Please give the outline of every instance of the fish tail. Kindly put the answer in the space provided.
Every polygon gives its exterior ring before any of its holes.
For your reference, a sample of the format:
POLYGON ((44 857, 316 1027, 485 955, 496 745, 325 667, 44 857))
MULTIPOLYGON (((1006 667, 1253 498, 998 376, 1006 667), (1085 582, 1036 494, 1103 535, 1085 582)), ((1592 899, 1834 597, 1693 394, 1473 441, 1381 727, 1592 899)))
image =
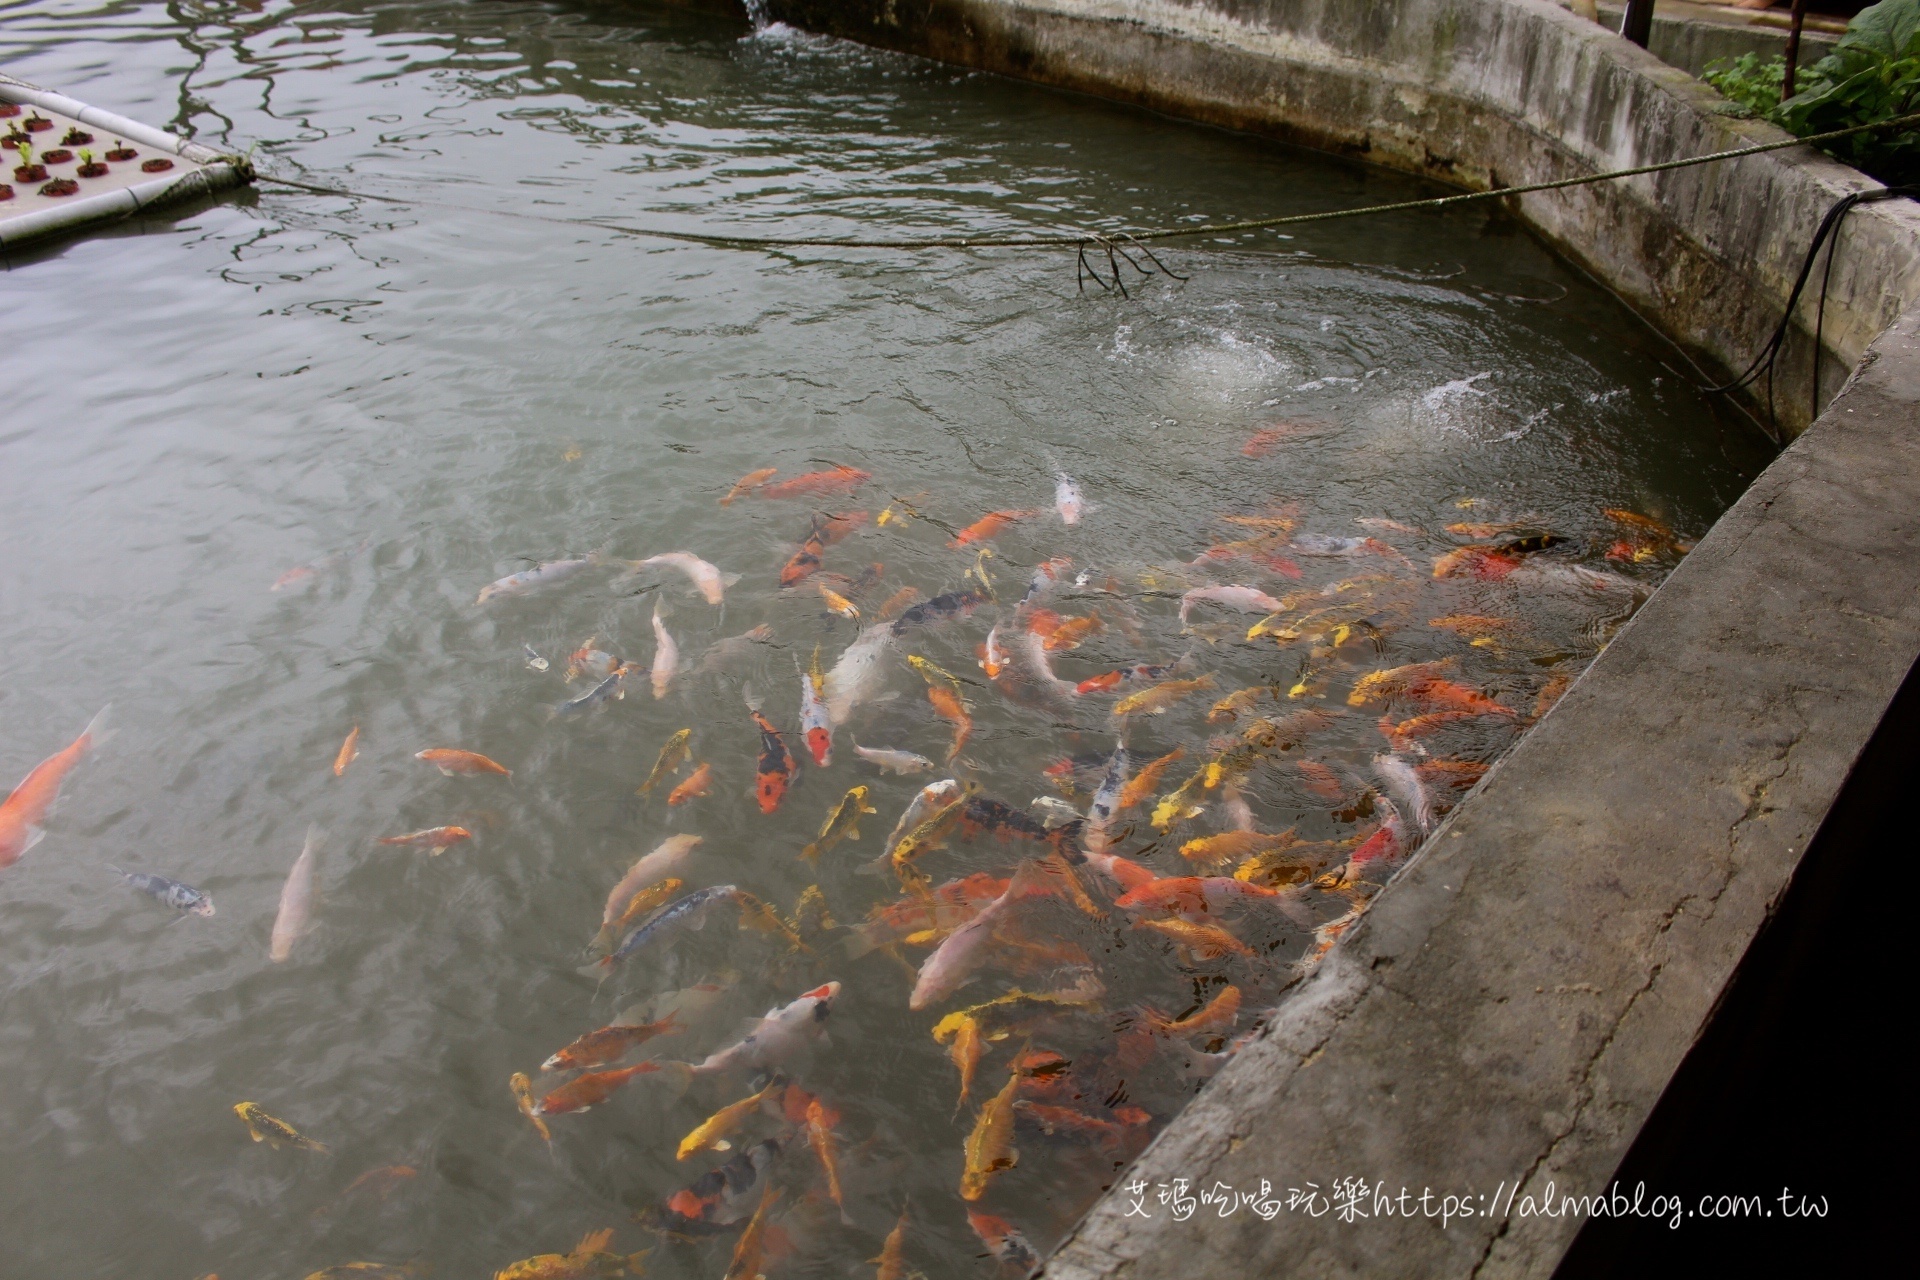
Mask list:
POLYGON ((114 736, 115 730, 109 727, 112 709, 112 704, 108 703, 91 719, 80 736, 87 741, 89 750, 97 749, 102 746, 114 736))
POLYGON ((812 863, 817 861, 820 851, 817 843, 810 843, 803 847, 798 856, 812 863))

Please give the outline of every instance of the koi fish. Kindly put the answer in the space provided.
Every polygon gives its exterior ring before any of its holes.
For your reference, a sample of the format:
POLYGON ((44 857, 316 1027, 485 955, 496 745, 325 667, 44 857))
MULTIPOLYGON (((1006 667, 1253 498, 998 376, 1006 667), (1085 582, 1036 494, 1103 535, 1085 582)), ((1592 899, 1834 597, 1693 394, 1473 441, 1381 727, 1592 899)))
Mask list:
MULTIPOLYGON (((418 1176, 418 1170, 408 1165, 388 1165, 374 1168, 358 1176, 332 1201, 315 1210, 312 1216, 316 1219, 324 1219, 334 1214, 342 1204, 361 1198, 368 1199, 378 1204, 387 1204, 396 1190, 411 1184, 418 1176)), ((408 1274, 408 1268, 391 1268, 393 1274, 408 1274)))
POLYGON ((966 702, 953 690, 943 686, 929 685, 927 692, 928 700, 937 715, 954 726, 954 738, 947 757, 949 763, 956 758, 970 736, 973 726, 966 702))
POLYGON ((788 1087, 784 1079, 776 1075, 764 1088, 715 1112, 686 1136, 676 1149, 676 1159, 682 1161, 705 1150, 728 1150, 731 1145, 728 1140, 753 1114, 767 1110, 770 1103, 776 1103, 788 1087))
POLYGON ((737 636, 725 638, 714 643, 703 656, 695 674, 705 675, 719 670, 750 651, 754 644, 771 642, 775 636, 772 626, 762 623, 737 636))
POLYGON ((960 1088, 955 1112, 967 1101, 978 1065, 984 1055, 986 1042, 979 1020, 968 1010, 945 1015, 933 1028, 932 1035, 937 1044, 948 1045, 948 1056, 958 1070, 960 1077, 960 1088))
POLYGON ((774 467, 767 467, 750 472, 735 483, 719 501, 719 505, 725 506, 730 505, 740 497, 757 489, 776 474, 778 469, 774 467))
POLYGON ((431 828, 398 836, 380 838, 378 842, 384 845, 404 845, 428 848, 435 857, 451 845, 471 838, 472 833, 464 827, 450 825, 431 828))
POLYGON ((1396 756, 1384 754, 1374 756, 1372 762, 1373 769, 1386 785, 1389 792, 1404 811, 1412 815, 1415 825, 1423 836, 1431 832, 1434 819, 1432 795, 1412 765, 1396 756))
POLYGON ((1178 618, 1183 625, 1188 622, 1191 609, 1198 603, 1211 603, 1242 612, 1274 613, 1283 610, 1282 602, 1255 588, 1241 585, 1227 585, 1192 589, 1181 596, 1178 618))
POLYGON ((1503 551, 1491 546, 1477 544, 1456 549, 1434 558, 1432 576, 1436 578, 1468 578, 1480 581, 1502 581, 1521 565, 1522 557, 1516 552, 1503 551))
POLYGON ((43 837, 40 825, 57 800, 65 777, 94 749, 111 735, 106 728, 110 707, 102 709, 73 742, 35 767, 0 805, 0 868, 10 866, 43 837))
POLYGON ((1075 692, 1080 695, 1110 692, 1128 684, 1160 679, 1174 670, 1172 664, 1138 664, 1133 666, 1101 674, 1079 682, 1075 687, 1075 692))
POLYGON ((1215 676, 1209 673, 1197 678, 1167 681, 1123 698, 1115 704, 1110 713, 1114 718, 1121 719, 1134 714, 1161 714, 1170 707, 1192 693, 1212 689, 1216 684, 1215 676))
POLYGON ((697 1074, 710 1074, 735 1069, 772 1070, 825 1036, 825 1025, 842 986, 838 981, 830 981, 805 993, 783 1008, 772 1009, 738 1042, 710 1055, 693 1069, 697 1074))
MULTIPOLYGON (((967 803, 977 788, 977 783, 969 782, 950 791, 943 786, 940 793, 954 797, 931 812, 892 846, 887 855, 889 864, 905 887, 914 887, 923 877, 911 866, 915 859, 943 843, 964 818, 967 803)), ((932 788, 923 789, 923 795, 932 788)))
POLYGON ((653 566, 677 569, 684 573, 707 603, 717 606, 724 602, 724 588, 739 581, 740 575, 724 573, 712 564, 689 552, 676 551, 656 555, 633 562, 634 572, 653 566))
POLYGON ((652 628, 656 641, 656 649, 651 668, 650 679, 653 695, 657 700, 665 697, 672 680, 678 669, 679 655, 678 647, 664 626, 660 602, 656 600, 652 615, 652 628))
POLYGON ((1399 558, 1399 552, 1380 540, 1369 537, 1345 537, 1329 535, 1307 534, 1295 538, 1288 547, 1299 554, 1328 557, 1346 557, 1373 554, 1399 558))
POLYGON ((572 716, 599 706, 610 700, 623 700, 625 696, 624 682, 627 676, 637 671, 637 664, 622 664, 583 695, 559 704, 553 708, 554 715, 561 717, 572 716))
POLYGON ((357 743, 360 731, 359 726, 355 724, 346 737, 336 756, 333 766, 333 772, 336 777, 342 776, 348 767, 358 756, 357 743))
POLYGON ((892 636, 901 636, 912 626, 932 624, 966 617, 976 608, 990 601, 989 595, 971 590, 963 590, 942 594, 905 610, 891 625, 892 636))
POLYGON ((616 1062, 633 1049, 656 1037, 676 1034, 686 1029, 670 1013, 666 1019, 652 1023, 629 1024, 615 1023, 584 1034, 553 1054, 542 1063, 541 1071, 576 1070, 604 1066, 616 1062))
POLYGON ((1024 1235, 1004 1219, 978 1212, 969 1207, 967 1214, 970 1226, 994 1259, 1003 1266, 1015 1266, 1023 1276, 1039 1266, 1040 1259, 1038 1253, 1024 1235))
POLYGON ((819 670, 819 651, 816 645, 810 671, 799 673, 802 685, 801 696, 800 721, 805 743, 816 765, 823 768, 830 766, 833 727, 822 693, 825 681, 819 670))
POLYGON ((763 1190, 760 1200, 736 1244, 723 1280, 757 1280, 766 1261, 765 1225, 768 1212, 781 1193, 769 1181, 763 1190))
POLYGON ((851 1225, 846 1213, 833 1130, 839 1119, 838 1113, 830 1109, 816 1096, 808 1101, 805 1117, 809 1145, 819 1159, 827 1176, 829 1198, 840 1211, 842 1222, 851 1225))
POLYGON ((989 513, 958 532, 948 543, 949 548, 957 549, 981 542, 991 541, 1014 524, 1039 514, 1031 510, 1002 510, 989 513))
POLYGON ((1282 891, 1225 877, 1163 877, 1124 894, 1115 900, 1115 905, 1126 910, 1149 910, 1189 916, 1219 914, 1236 901, 1248 899, 1281 899, 1282 891))
POLYGON ((573 1251, 565 1254, 538 1255, 513 1264, 495 1275, 495 1280, 594 1280, 598 1278, 642 1275, 641 1263, 650 1251, 644 1250, 625 1256, 603 1252, 612 1239, 613 1231, 609 1228, 587 1234, 573 1251))
POLYGON ((992 1175, 1017 1164, 1018 1153, 1014 1146, 1015 1115, 1014 1110, 1015 1093, 1021 1081, 1021 1074, 1014 1070, 999 1093, 981 1108, 974 1126, 965 1143, 965 1162, 959 1190, 962 1198, 971 1203, 983 1198, 992 1175))
POLYGON ((211 898, 207 893, 177 880, 151 873, 128 873, 114 867, 108 867, 130 887, 153 898, 162 904, 177 911, 208 917, 215 915, 215 907, 211 898))
POLYGON ((617 923, 631 916, 630 905, 643 890, 668 879, 703 841, 703 837, 682 834, 669 837, 649 853, 636 860, 609 893, 603 913, 602 933, 609 938, 617 923))
POLYGON ((1292 846, 1298 842, 1292 831, 1276 834, 1265 834, 1249 830, 1236 830, 1188 841, 1180 847, 1179 853, 1190 862, 1210 866, 1217 866, 1229 861, 1238 861, 1292 846))
POLYGON ((446 776, 492 774, 511 777, 511 770, 481 754, 460 749, 444 748, 434 748, 415 753, 415 758, 432 764, 446 776))
POLYGON ((624 1068, 587 1074, 574 1079, 546 1094, 535 1103, 535 1112, 543 1117, 585 1111, 602 1102, 639 1075, 662 1071, 661 1062, 649 1060, 624 1068))
POLYGON ((1105 622, 1096 610, 1085 616, 1062 619, 1042 640, 1043 648, 1048 652, 1069 651, 1078 647, 1088 637, 1104 630, 1105 622))
POLYGON ((1305 424, 1283 423, 1258 430, 1242 445, 1241 455, 1250 458, 1259 458, 1271 453, 1276 445, 1289 439, 1312 433, 1316 428, 1305 424))
POLYGON ((1211 1035, 1230 1028, 1235 1024, 1242 1002, 1242 992, 1237 986, 1227 985, 1201 1009, 1182 1019, 1170 1020, 1150 1010, 1146 1011, 1144 1022, 1155 1034, 1175 1038, 1183 1038, 1201 1035, 1211 1035))
POLYGON ((1244 688, 1226 696, 1214 704, 1207 716, 1208 722, 1217 724, 1230 722, 1242 712, 1249 710, 1261 700, 1280 700, 1283 692, 1275 685, 1262 684, 1244 688))
POLYGON ((1374 863, 1387 863, 1398 858, 1405 849, 1405 836, 1403 819, 1390 801, 1380 801, 1381 806, 1388 811, 1379 827, 1355 848, 1340 874, 1342 882, 1350 884, 1359 880, 1362 874, 1370 872, 1374 863))
POLYGON ((1520 628, 1521 624, 1514 620, 1495 616, 1467 614, 1455 614, 1429 620, 1429 626, 1450 631, 1477 644, 1509 634, 1520 628))
POLYGON ((647 778, 637 790, 635 794, 648 794, 660 781, 676 772, 691 755, 690 742, 692 731, 691 727, 676 731, 661 749, 647 778))
POLYGON ((592 636, 570 655, 564 677, 569 683, 583 675, 597 681, 605 679, 623 664, 618 657, 595 647, 598 637, 592 636))
POLYGON ((1135 927, 1148 929, 1167 937, 1195 957, 1209 961, 1221 959, 1229 955, 1250 958, 1254 955, 1253 950, 1227 930, 1217 925, 1199 923, 1179 918, 1140 918, 1135 920, 1135 927))
POLYGON ((1369 673, 1355 682, 1347 699, 1348 705, 1358 707, 1405 695, 1415 687, 1451 671, 1457 666, 1456 660, 1450 657, 1434 661, 1414 663, 1369 673))
POLYGON ((887 773, 903 775, 932 771, 935 767, 934 762, 915 753, 898 749, 861 747, 857 742, 853 744, 856 754, 887 773))
POLYGON ((1085 850, 1090 853, 1104 852, 1109 843, 1108 829, 1114 814, 1120 810, 1120 798, 1126 786, 1130 757, 1122 741, 1117 744, 1102 781, 1089 806, 1082 834, 1085 850))
POLYGON ((952 993, 971 979, 975 971, 984 963, 996 927, 1013 905, 1028 898, 1055 894, 1061 890, 1040 862, 1023 862, 1010 881, 1006 891, 949 934, 920 967, 908 1006, 916 1012, 952 993))
POLYGON ((673 788, 668 797, 667 802, 670 807, 675 807, 708 794, 713 781, 713 773, 710 763, 700 762, 689 776, 673 788))
POLYGON ((768 815, 777 809, 797 769, 797 764, 779 732, 754 704, 749 702, 749 712, 760 732, 761 742, 756 769, 756 798, 762 812, 768 815))
POLYGON ((315 869, 319 850, 325 839, 326 832, 316 824, 309 826, 302 851, 293 865, 283 886, 270 941, 270 960, 281 963, 289 958, 294 943, 309 931, 315 869))
POLYGON ((496 599, 521 596, 559 584, 572 578, 588 567, 604 563, 603 553, 595 552, 584 558, 548 562, 527 570, 500 578, 482 588, 476 599, 476 606, 483 606, 496 599))
MULTIPOLYGON (((669 877, 655 884, 651 884, 624 898, 619 908, 618 917, 606 920, 588 947, 589 954, 603 955, 611 950, 615 939, 621 936, 628 927, 645 914, 661 906, 684 886, 684 880, 678 877, 669 877)), ((609 909, 613 907, 613 899, 609 898, 609 909)), ((681 840, 689 837, 674 837, 681 840)))
POLYGON ((1081 492, 1076 482, 1064 473, 1056 475, 1055 509, 1063 524, 1069 526, 1077 525, 1085 508, 1081 492))
POLYGON ((877 620, 884 621, 892 619, 895 615, 921 601, 922 594, 917 587, 907 586, 897 591, 884 602, 877 614, 877 620))
POLYGON ((806 537, 799 548, 783 567, 779 577, 780 585, 785 588, 796 585, 822 567, 825 550, 867 521, 867 511, 856 511, 829 516, 815 516, 806 537))
POLYGON ((589 975, 601 975, 657 938, 679 928, 702 929, 712 908, 720 902, 733 899, 740 891, 733 885, 720 885, 699 890, 661 908, 626 936, 613 953, 582 970, 589 975))
POLYGON ((866 804, 869 788, 863 785, 851 788, 828 816, 815 840, 804 847, 800 856, 812 862, 843 839, 859 840, 858 824, 861 816, 877 814, 878 810, 866 804))
POLYGON ((806 496, 822 496, 851 491, 860 487, 872 478, 871 473, 848 466, 840 465, 830 469, 808 473, 774 484, 761 484, 756 491, 756 496, 765 499, 783 499, 806 496))
POLYGON ((908 1272, 904 1252, 904 1241, 909 1218, 908 1212, 904 1207, 894 1226, 885 1239, 880 1254, 867 1261, 877 1267, 876 1280, 906 1280, 908 1272))
POLYGON ((233 1109, 246 1126, 253 1141, 257 1143, 264 1142, 276 1149, 286 1146, 325 1154, 329 1149, 326 1145, 301 1134, 288 1123, 266 1112, 255 1102, 243 1101, 234 1105, 233 1109))
POLYGON ((816 588, 831 613, 858 622, 860 618, 859 610, 851 601, 836 592, 824 582, 816 581, 816 588))
POLYGON ((1165 770, 1184 756, 1184 748, 1177 748, 1143 766, 1139 773, 1124 785, 1115 804, 1115 812, 1122 812, 1133 807, 1154 793, 1165 770))
POLYGON ((893 624, 877 623, 866 628, 844 652, 826 677, 824 692, 830 723, 836 727, 846 722, 855 706, 871 698, 881 680, 880 659, 901 629, 901 625, 915 610, 910 610, 893 624))
POLYGON ((724 1165, 710 1171, 666 1200, 659 1225, 671 1232, 689 1236, 712 1235, 749 1216, 754 1197, 764 1187, 773 1164, 783 1150, 781 1139, 769 1138, 736 1153, 724 1165))
POLYGON ((529 1121, 547 1144, 551 1147, 551 1131, 537 1111, 532 1093, 530 1080, 525 1073, 516 1072, 510 1077, 509 1086, 519 1110, 529 1121))

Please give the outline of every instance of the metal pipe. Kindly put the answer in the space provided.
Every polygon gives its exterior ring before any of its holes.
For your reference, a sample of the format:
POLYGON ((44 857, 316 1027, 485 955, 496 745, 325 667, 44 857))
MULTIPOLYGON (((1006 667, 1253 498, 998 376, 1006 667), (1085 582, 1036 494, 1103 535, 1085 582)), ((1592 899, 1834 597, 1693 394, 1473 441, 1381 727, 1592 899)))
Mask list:
POLYGON ((1655 0, 1628 0, 1620 32, 1623 38, 1643 48, 1647 48, 1649 41, 1655 0))
POLYGON ((1796 91, 1797 62, 1805 13, 1805 0, 1793 0, 1791 12, 1791 23, 1784 58, 1784 73, 1782 95, 1783 102, 1792 97, 1796 91))

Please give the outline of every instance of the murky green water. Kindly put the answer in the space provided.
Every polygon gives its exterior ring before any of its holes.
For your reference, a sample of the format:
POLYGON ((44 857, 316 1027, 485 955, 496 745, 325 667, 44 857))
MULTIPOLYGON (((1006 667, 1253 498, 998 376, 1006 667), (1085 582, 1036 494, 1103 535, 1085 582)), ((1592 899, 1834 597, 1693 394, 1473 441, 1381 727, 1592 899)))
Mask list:
MULTIPOLYGON (((1145 930, 1038 899, 976 983, 921 1014, 907 1011, 911 974, 883 952, 850 959, 841 929, 798 956, 725 913, 639 957, 602 987, 575 972, 612 882, 670 832, 703 835, 686 888, 731 882, 788 912, 811 883, 844 925, 894 895, 890 878, 856 874, 923 780, 875 776, 851 740, 944 756, 949 741, 904 653, 960 674, 977 724, 960 772, 1016 808, 1048 793, 1047 764, 1111 751, 1110 696, 1025 707, 988 684, 974 650, 1048 555, 1093 572, 1048 605, 1107 625, 1055 663, 1066 679, 1182 656, 1219 684, 1133 726, 1136 763, 1183 746, 1161 794, 1209 756, 1214 699, 1267 680, 1282 696, 1258 711, 1345 710, 1306 746, 1254 764, 1245 795, 1261 831, 1296 830, 1324 874, 1377 822, 1382 711, 1396 725, 1434 706, 1346 707, 1366 671, 1452 656, 1452 679, 1512 707, 1401 740, 1406 761, 1486 763, 1512 743, 1550 680, 1577 671, 1636 598, 1569 565, 1654 584, 1675 556, 1602 513, 1629 508, 1696 538, 1768 457, 1759 437, 1688 390, 1668 351, 1609 298, 1490 212, 1383 219, 1169 250, 1188 282, 1135 280, 1131 299, 1078 293, 1068 254, 746 254, 681 247, 478 211, 600 215, 679 228, 1008 230, 1240 217, 1407 197, 1415 184, 1108 106, 822 40, 631 6, 385 4, 343 8, 246 4, 0 5, 0 66, 92 102, 258 154, 272 171, 468 208, 398 206, 272 191, 14 261, 0 288, 7 409, 0 431, 0 777, 10 786, 112 700, 119 735, 71 779, 46 839, 0 875, 0 1275, 293 1277, 359 1259, 479 1276, 610 1226, 623 1252, 654 1240, 634 1217, 722 1160, 673 1158, 681 1136, 752 1082, 700 1079, 680 1098, 641 1079, 587 1114, 554 1116, 551 1153, 515 1107, 506 1080, 641 997, 733 973, 726 1001, 649 1052, 696 1059, 730 1040, 739 1019, 838 979, 832 1047, 790 1064, 791 1078, 839 1110, 845 1224, 802 1138, 779 1161, 770 1277, 859 1275, 907 1206, 906 1261, 931 1277, 993 1274, 956 1191, 973 1113, 930 1029, 940 1014, 1009 989, 1101 984, 1096 1010, 1014 1022, 981 1062, 974 1098, 992 1097, 1023 1045, 1070 1057, 1090 1116, 1138 1106, 1160 1126, 1197 1087, 1195 1050, 1129 1038, 1139 1005, 1177 1015, 1235 984, 1246 1030, 1312 941, 1298 920, 1258 905, 1226 917, 1253 956, 1198 960, 1145 930), (809 766, 773 816, 755 807, 749 689, 794 730, 800 660, 835 661, 857 630, 775 576, 817 510, 879 510, 902 497, 924 518, 865 527, 826 553, 828 572, 884 571, 856 600, 871 614, 900 587, 955 591, 977 558, 945 540, 991 509, 1050 509, 1057 470, 1076 477, 1091 509, 1076 528, 1037 516, 999 538, 989 565, 1003 603, 902 637, 823 771, 809 766), (716 640, 767 622, 776 636, 711 673, 560 720, 565 655, 590 635, 646 666, 656 597, 692 671, 716 640), (668 580, 592 571, 550 594, 475 608, 477 589, 506 572, 605 546, 627 559, 684 547, 743 577, 717 610, 668 580), (1258 617, 1199 606, 1183 636, 1176 597, 1208 581, 1294 592, 1362 577, 1347 631, 1245 641, 1258 617), (1460 522, 1537 526, 1568 539, 1506 579, 1432 577, 1434 556, 1516 532, 1447 534, 1460 522), (280 890, 311 822, 330 829, 313 932, 277 965, 266 954, 280 890), (792 475, 838 462, 876 477, 846 500, 716 500, 752 469, 792 475), (684 807, 633 795, 663 740, 687 726, 716 784, 684 807), (171 874, 211 892, 219 914, 182 920, 120 885, 107 865, 171 874), (880 812, 812 871, 795 853, 856 782, 880 812), (326 1155, 253 1144, 230 1108, 250 1099, 332 1148, 326 1155), (486 752, 514 776, 447 779, 411 757, 436 745, 486 752), (1302 577, 1247 560, 1180 568, 1208 547, 1263 535, 1302 577), (450 822, 476 837, 435 858, 375 838, 450 822), (1395 554, 1303 555, 1315 535, 1376 538, 1395 554), (1316 428, 1248 458, 1249 436, 1279 421, 1316 428), (1428 625, 1453 613, 1515 624, 1466 634, 1428 625), (361 757, 339 778, 329 766, 356 723, 361 757), (1291 532, 1221 521, 1277 513, 1291 532), (354 1180, 398 1164, 383 1193, 354 1180)), ((1097 1195, 1125 1154, 1021 1122, 1018 1161, 977 1203, 1047 1247, 1097 1195)), ((1132 809, 1116 851, 1177 875, 1180 844, 1229 824, 1219 797, 1164 840, 1132 809)), ((960 839, 923 859, 934 880, 1009 869, 1038 846, 960 839)), ((700 1243, 656 1242, 650 1275, 719 1276, 738 1227, 700 1243)), ((1340 917, 1365 891, 1303 893, 1308 925, 1340 917)), ((760 1119, 741 1143, 787 1131, 760 1119)))

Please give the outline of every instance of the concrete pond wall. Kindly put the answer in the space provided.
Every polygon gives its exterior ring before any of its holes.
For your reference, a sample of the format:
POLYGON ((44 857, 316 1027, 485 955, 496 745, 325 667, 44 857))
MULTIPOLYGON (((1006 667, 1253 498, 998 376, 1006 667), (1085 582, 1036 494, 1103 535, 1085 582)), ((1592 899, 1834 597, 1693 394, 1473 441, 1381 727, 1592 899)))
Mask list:
MULTIPOLYGON (((1795 438, 1539 724, 1454 812, 1352 930, 1055 1251, 1043 1274, 1060 1279, 1279 1276, 1550 1276, 1583 1222, 1581 1213, 1522 1214, 1528 1198, 1602 1191, 1786 890, 1850 770, 1920 650, 1920 205, 1894 200, 1857 210, 1838 243, 1825 327, 1823 414, 1808 424, 1809 313, 1804 307, 1775 388, 1783 425, 1795 438), (1366 1219, 1201 1208, 1182 1220, 1149 1189, 1141 1213, 1127 1183, 1255 1192, 1347 1177, 1464 1196, 1471 1211, 1449 1221, 1370 1210, 1366 1219)), ((1544 0, 767 0, 771 16, 804 28, 1130 102, 1483 189, 1717 151, 1781 137, 1770 125, 1728 118, 1710 88, 1544 0)), ((1515 213, 1713 368, 1741 368, 1776 322, 1815 225, 1838 196, 1877 184, 1803 147, 1732 162, 1515 199, 1515 213)))

